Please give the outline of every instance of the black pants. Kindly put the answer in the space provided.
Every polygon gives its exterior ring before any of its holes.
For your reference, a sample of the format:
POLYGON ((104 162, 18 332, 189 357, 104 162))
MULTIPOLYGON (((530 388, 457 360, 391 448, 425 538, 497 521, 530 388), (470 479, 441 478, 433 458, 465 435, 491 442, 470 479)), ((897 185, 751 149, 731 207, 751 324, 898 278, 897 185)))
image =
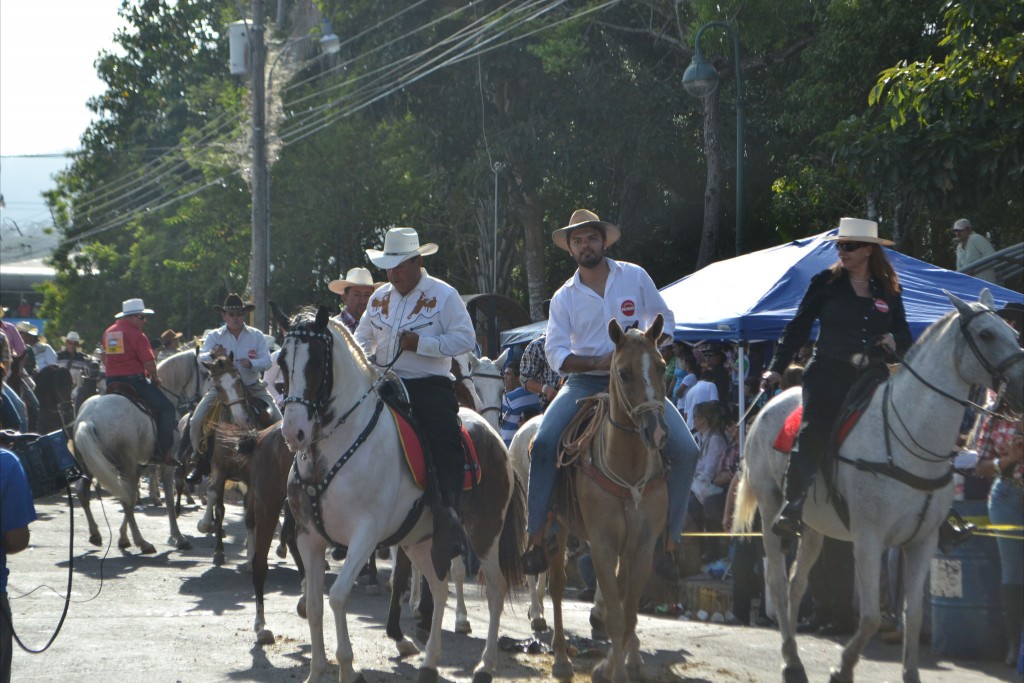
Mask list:
POLYGON ((853 543, 826 537, 818 560, 810 572, 808 580, 816 620, 823 624, 831 623, 842 626, 855 624, 854 588, 854 562, 853 543))
POLYGON ((176 422, 175 407, 162 391, 142 376, 132 375, 131 376, 111 377, 106 378, 108 382, 122 382, 131 386, 142 400, 148 405, 155 415, 157 430, 157 443, 158 457, 163 455, 172 447, 176 422))
POLYGON ((797 442, 800 457, 815 463, 821 462, 826 450, 833 426, 847 394, 858 378, 860 374, 850 363, 825 357, 816 357, 808 364, 803 377, 802 393, 803 403, 803 415, 797 442))
POLYGON ((429 377, 403 380, 409 394, 413 413, 422 434, 426 441, 433 468, 441 490, 443 503, 457 510, 464 479, 465 458, 461 435, 461 425, 458 415, 459 408, 454 391, 454 382, 444 377, 429 377))

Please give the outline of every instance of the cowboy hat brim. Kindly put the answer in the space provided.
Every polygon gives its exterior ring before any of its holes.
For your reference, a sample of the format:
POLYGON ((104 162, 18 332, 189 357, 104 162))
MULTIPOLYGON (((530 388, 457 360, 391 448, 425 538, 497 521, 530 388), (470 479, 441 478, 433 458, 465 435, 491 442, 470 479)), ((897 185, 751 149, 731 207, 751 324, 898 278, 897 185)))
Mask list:
POLYGON ((438 250, 438 245, 434 243, 427 243, 412 251, 396 254, 391 254, 375 249, 367 249, 366 254, 368 258, 374 266, 385 270, 395 267, 405 261, 418 255, 425 256, 435 254, 438 250))
POLYGON ((141 310, 137 311, 122 312, 115 314, 115 319, 119 319, 126 316, 141 315, 154 315, 154 310, 146 308, 141 310))
POLYGON ((568 242, 568 234, 573 230, 581 227, 590 226, 594 226, 601 230, 605 237, 605 242, 606 246, 610 246, 616 242, 622 234, 618 227, 605 221, 597 220, 588 220, 581 222, 572 224, 558 229, 552 232, 551 236, 554 244, 565 251, 569 251, 568 242))
POLYGON ((255 305, 247 303, 240 306, 230 306, 226 307, 221 305, 213 305, 213 310, 219 313, 223 313, 227 311, 237 311, 250 312, 255 309, 255 305))
POLYGON ((384 282, 375 282, 371 285, 367 285, 363 283, 359 283, 346 280, 334 280, 328 284, 328 289, 332 292, 339 295, 343 295, 348 287, 355 286, 372 286, 374 290, 375 290, 384 285, 384 282))
POLYGON ((859 242, 882 245, 883 246, 892 246, 896 243, 890 240, 882 238, 866 236, 863 237, 832 235, 824 238, 825 241, 836 241, 859 242))

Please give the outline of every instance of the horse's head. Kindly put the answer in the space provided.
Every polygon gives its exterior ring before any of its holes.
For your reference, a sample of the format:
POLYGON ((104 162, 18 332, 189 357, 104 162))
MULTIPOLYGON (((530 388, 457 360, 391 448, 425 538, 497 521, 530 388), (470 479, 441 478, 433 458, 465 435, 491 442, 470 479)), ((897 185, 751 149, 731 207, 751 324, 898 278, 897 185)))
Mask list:
POLYGON ((228 409, 231 415, 231 422, 237 425, 250 424, 249 415, 247 408, 247 397, 245 389, 240 373, 235 365, 233 351, 226 356, 219 357, 210 362, 201 364, 210 372, 210 382, 213 388, 217 391, 218 397, 224 407, 228 409))
POLYGON ((485 418, 495 429, 499 428, 498 419, 501 409, 501 403, 504 390, 504 383, 501 372, 508 355, 508 349, 495 360, 484 357, 478 358, 471 352, 455 359, 461 369, 461 377, 457 378, 473 398, 473 405, 469 406, 485 418))
POLYGON ((658 350, 657 343, 662 334, 664 321, 660 313, 652 325, 644 332, 634 329, 623 331, 614 318, 608 324, 609 335, 615 346, 611 364, 610 393, 612 400, 612 410, 616 411, 616 404, 628 413, 648 449, 660 449, 664 447, 668 436, 664 413, 665 396, 666 392, 664 376, 666 364, 658 350))
POLYGON ((286 332, 278 359, 284 382, 282 409, 283 418, 282 434, 290 450, 299 451, 307 448, 313 435, 315 423, 330 419, 330 408, 333 386, 333 367, 332 363, 333 335, 328 326, 330 314, 327 308, 321 306, 314 316, 311 312, 302 312, 289 321, 276 305, 272 305, 279 323, 286 332))
POLYGON ((1024 352, 1019 343, 1018 333, 994 311, 994 301, 988 289, 983 289, 978 302, 967 303, 947 291, 946 294, 957 309, 961 331, 969 349, 967 353, 959 354, 956 364, 964 381, 997 389, 1001 385, 1005 388, 1004 395, 1013 410, 1020 411, 1024 405, 1024 352))

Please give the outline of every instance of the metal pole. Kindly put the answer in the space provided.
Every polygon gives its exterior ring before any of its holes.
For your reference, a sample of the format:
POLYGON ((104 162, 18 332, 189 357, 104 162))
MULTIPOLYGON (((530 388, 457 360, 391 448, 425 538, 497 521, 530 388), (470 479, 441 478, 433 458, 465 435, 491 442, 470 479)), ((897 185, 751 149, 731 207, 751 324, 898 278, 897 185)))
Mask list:
POLYGON ((494 178, 494 219, 492 273, 492 294, 497 294, 498 264, 498 220, 499 212, 498 189, 498 176, 502 168, 501 162, 495 162, 493 166, 494 178))
POLYGON ((266 156, 265 62, 266 58, 264 8, 264 0, 252 0, 253 25, 251 30, 252 46, 252 145, 252 249, 251 272, 252 300, 255 305, 254 326, 264 332, 267 328, 268 319, 267 304, 267 284, 269 272, 269 237, 270 233, 268 191, 269 172, 266 156))

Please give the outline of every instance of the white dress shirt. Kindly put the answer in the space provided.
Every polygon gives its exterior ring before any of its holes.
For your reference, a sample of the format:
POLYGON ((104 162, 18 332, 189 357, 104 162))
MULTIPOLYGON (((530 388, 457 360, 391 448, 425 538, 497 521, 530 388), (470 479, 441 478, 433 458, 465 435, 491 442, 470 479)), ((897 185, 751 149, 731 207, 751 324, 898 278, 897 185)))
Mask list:
POLYGON ((720 400, 717 387, 713 382, 701 379, 696 382, 693 387, 687 390, 683 400, 684 405, 683 410, 688 427, 692 430, 694 429, 694 422, 693 418, 694 408, 701 403, 720 400))
POLYGON ((208 333, 204 341, 199 357, 200 362, 212 362, 212 350, 218 345, 223 346, 225 354, 234 353, 235 365, 239 371, 244 385, 251 386, 260 383, 262 373, 271 367, 269 348, 265 336, 255 328, 244 325, 237 338, 224 325, 208 333), (248 359, 252 364, 251 368, 244 367, 239 363, 243 359, 248 359))
MULTIPOLYGON (((644 269, 634 264, 605 258, 610 270, 603 297, 580 281, 579 271, 558 289, 551 301, 545 347, 546 356, 551 368, 564 375, 561 366, 570 354, 582 356, 602 356, 615 348, 607 332, 608 322, 615 317, 624 331, 638 326, 642 330, 648 328, 660 312, 664 318, 664 331, 671 336, 675 327, 674 316, 650 277, 644 269)), ((589 374, 607 375, 608 371, 597 371, 589 374)))
POLYGON ((400 335, 406 331, 415 332, 419 337, 417 351, 403 351, 392 369, 405 380, 430 376, 443 376, 455 380, 450 370, 452 357, 473 350, 476 342, 475 331, 465 304, 456 290, 446 283, 430 276, 424 270, 420 282, 406 296, 402 296, 390 283, 378 288, 371 297, 354 335, 357 342, 380 368, 394 361, 400 349, 400 335))
POLYGON ((40 371, 46 367, 57 363, 57 355, 53 348, 48 344, 43 342, 37 342, 31 346, 35 352, 36 372, 40 371))

